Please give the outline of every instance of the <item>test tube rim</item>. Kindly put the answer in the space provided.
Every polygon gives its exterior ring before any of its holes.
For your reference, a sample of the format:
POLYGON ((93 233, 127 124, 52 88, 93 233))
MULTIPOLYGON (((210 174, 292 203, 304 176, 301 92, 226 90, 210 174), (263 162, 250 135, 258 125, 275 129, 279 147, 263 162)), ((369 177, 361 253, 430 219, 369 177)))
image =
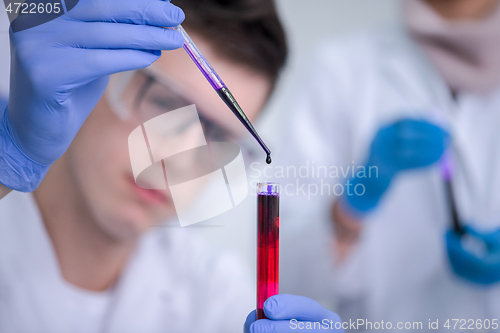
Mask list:
POLYGON ((277 182, 260 182, 262 183, 257 183, 257 195, 262 196, 280 196, 280 184, 277 182), (267 191, 260 191, 261 186, 276 186, 276 191, 271 192, 267 191))

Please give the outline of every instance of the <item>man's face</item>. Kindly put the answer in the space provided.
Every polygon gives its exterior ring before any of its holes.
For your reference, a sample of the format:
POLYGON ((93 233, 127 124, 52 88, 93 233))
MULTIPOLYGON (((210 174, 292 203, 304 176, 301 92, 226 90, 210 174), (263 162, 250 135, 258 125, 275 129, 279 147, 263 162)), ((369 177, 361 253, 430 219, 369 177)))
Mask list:
MULTIPOLYGON (((88 118, 63 159, 66 163, 66 167, 75 181, 75 189, 80 195, 101 228, 113 238, 128 239, 136 237, 153 225, 156 225, 175 215, 175 209, 168 190, 148 190, 140 188, 135 184, 128 151, 128 137, 132 131, 148 118, 141 113, 129 115, 125 120, 121 120, 115 113, 105 95, 88 118)), ((243 132, 244 128, 220 99, 184 50, 163 52, 162 56, 154 65, 155 73, 163 76, 175 85, 174 89, 163 93, 158 87, 156 94, 174 97, 178 107, 195 104, 202 119, 204 118, 223 133, 230 133, 235 138, 243 132)), ((264 105, 270 90, 270 82, 263 75, 254 73, 251 69, 231 63, 214 53, 208 44, 194 36, 195 41, 231 90, 250 120, 254 121, 264 105)), ((123 95, 125 99, 130 98, 134 100, 149 79, 147 74, 138 73, 133 76, 123 95)))

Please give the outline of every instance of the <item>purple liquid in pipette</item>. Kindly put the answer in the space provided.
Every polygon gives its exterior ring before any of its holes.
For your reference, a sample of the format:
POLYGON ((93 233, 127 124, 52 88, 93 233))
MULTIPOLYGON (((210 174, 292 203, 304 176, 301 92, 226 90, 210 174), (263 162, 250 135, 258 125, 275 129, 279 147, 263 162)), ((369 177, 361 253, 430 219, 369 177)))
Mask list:
MULTIPOLYGON (((224 88, 226 88, 226 86, 215 71, 211 68, 205 68, 203 64, 197 58, 186 42, 183 47, 193 61, 214 89, 217 90, 224 88)), ((200 54, 205 63, 210 66, 208 62, 204 57, 204 56, 200 54)))
POLYGON ((453 168, 453 164, 450 152, 445 152, 445 153, 440 162, 440 166, 441 174, 444 180, 449 181, 452 179, 453 168))
POLYGON ((444 155, 440 162, 440 169, 442 177, 444 181, 446 194, 452 222, 453 229, 459 234, 463 234, 464 232, 462 224, 461 224, 454 194, 452 180, 454 168, 451 152, 447 151, 444 155))

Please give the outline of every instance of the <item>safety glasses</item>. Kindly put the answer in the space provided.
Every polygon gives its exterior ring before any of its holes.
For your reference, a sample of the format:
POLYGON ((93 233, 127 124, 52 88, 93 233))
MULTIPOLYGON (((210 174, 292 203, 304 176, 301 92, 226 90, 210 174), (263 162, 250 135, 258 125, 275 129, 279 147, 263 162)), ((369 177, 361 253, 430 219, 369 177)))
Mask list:
MULTIPOLYGON (((163 73, 159 74, 149 68, 135 71, 125 72, 113 75, 110 81, 106 94, 110 105, 114 113, 120 117, 123 121, 132 121, 141 124, 165 113, 190 105, 195 104, 187 98, 185 93, 178 88, 167 75, 163 73)), ((197 105, 199 118, 207 141, 214 142, 238 142, 242 150, 247 157, 252 158, 254 154, 254 150, 244 143, 240 141, 236 134, 232 132, 205 116, 202 107, 197 105)), ((191 124, 185 123, 178 126, 176 133, 180 135, 188 132, 191 124)))

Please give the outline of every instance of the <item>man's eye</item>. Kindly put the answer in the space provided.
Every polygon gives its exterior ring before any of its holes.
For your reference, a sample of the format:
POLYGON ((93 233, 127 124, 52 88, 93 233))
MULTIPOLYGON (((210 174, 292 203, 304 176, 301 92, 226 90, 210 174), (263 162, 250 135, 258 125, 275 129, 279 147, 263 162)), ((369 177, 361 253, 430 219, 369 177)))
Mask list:
POLYGON ((184 106, 182 102, 174 98, 150 97, 145 100, 141 105, 141 112, 145 113, 150 114, 151 117, 175 110, 184 106))
POLYGON ((202 121, 202 125, 206 136, 211 139, 213 140, 217 140, 222 141, 228 140, 232 137, 231 136, 227 131, 216 125, 202 121))
POLYGON ((179 104, 174 101, 169 99, 155 99, 153 102, 153 103, 156 107, 161 108, 168 110, 173 110, 179 104))

